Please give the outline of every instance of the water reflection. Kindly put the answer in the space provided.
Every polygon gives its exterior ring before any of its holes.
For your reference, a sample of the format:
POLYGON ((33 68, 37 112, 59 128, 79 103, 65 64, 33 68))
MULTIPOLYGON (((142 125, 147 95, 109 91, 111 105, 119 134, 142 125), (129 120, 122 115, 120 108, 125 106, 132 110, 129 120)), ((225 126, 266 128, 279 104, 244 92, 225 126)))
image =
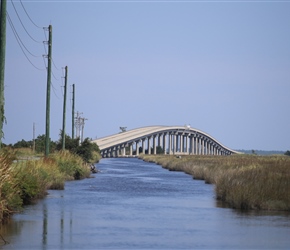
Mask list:
POLYGON ((42 241, 44 248, 47 244, 47 230, 48 218, 47 207, 45 203, 43 206, 43 226, 42 241))

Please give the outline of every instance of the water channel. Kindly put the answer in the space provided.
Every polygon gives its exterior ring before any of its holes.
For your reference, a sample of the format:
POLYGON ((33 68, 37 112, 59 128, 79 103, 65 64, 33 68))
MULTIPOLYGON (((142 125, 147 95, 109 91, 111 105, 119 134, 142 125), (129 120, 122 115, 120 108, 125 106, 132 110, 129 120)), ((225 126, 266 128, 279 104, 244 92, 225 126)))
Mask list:
POLYGON ((202 181, 193 180, 192 177, 181 172, 171 172, 153 163, 147 163, 135 158, 102 159, 96 166, 101 172, 90 178, 79 181, 66 182, 65 190, 58 191, 50 190, 47 197, 33 205, 27 206, 22 213, 15 214, 9 224, 1 228, 0 233, 9 243, 4 246, 0 238, 0 249, 129 249, 290 249, 290 213, 264 212, 244 212, 219 206, 215 199, 214 186, 206 184, 202 181))

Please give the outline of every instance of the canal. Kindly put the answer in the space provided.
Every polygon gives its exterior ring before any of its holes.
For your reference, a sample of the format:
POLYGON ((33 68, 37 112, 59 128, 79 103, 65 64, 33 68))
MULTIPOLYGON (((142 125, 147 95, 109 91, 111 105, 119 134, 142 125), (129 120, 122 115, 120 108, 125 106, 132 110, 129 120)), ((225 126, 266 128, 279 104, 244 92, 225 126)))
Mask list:
POLYGON ((243 212, 229 208, 221 207, 215 199, 214 186, 206 184, 202 181, 194 180, 188 175, 181 172, 171 172, 155 164, 145 162, 135 158, 101 159, 96 167, 102 172, 92 175, 95 177, 77 181, 66 182, 65 190, 58 191, 50 190, 46 198, 33 205, 26 206, 24 212, 14 215, 10 223, 1 228, 0 233, 9 244, 4 245, 0 238, 0 248, 7 249, 151 249, 289 249, 290 243, 290 214, 285 212, 275 212, 257 211, 243 212))

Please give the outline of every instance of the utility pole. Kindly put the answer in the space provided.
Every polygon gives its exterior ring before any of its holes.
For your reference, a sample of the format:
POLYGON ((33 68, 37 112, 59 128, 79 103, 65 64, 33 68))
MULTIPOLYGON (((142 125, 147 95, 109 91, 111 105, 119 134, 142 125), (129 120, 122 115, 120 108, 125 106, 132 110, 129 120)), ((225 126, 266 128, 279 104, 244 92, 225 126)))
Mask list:
POLYGON ((75 108, 75 84, 73 84, 72 87, 73 87, 72 98, 72 139, 74 139, 74 125, 75 127, 74 122, 74 114, 75 110, 74 112, 75 108))
POLYGON ((52 27, 50 24, 48 28, 49 33, 48 48, 48 58, 47 77, 47 87, 46 106, 46 128, 45 147, 45 154, 46 158, 49 154, 50 140, 50 98, 51 80, 51 69, 52 51, 52 27))
POLYGON ((35 123, 33 123, 33 150, 32 148, 34 154, 35 150, 35 123))
POLYGON ((3 134, 4 112, 4 83, 5 65, 5 61, 6 41, 6 6, 7 0, 1 0, 1 6, 0 27, 0 148, 1 150, 3 134))
POLYGON ((81 142, 80 139, 80 135, 81 123, 81 119, 80 115, 83 114, 77 111, 75 121, 76 133, 76 137, 79 138, 80 143, 81 142))
POLYGON ((85 118, 81 118, 81 142, 83 142, 84 138, 84 130, 85 120, 88 120, 85 118))
POLYGON ((65 150, 65 130, 66 114, 66 103, 67 87, 67 78, 68 68, 66 65, 65 70, 65 78, 64 95, 63 112, 63 119, 62 136, 62 150, 65 150))
POLYGON ((78 139, 79 137, 79 142, 82 143, 83 141, 83 136, 84 130, 85 120, 87 120, 86 118, 79 116, 83 113, 77 112, 77 115, 75 119, 76 132, 78 139))

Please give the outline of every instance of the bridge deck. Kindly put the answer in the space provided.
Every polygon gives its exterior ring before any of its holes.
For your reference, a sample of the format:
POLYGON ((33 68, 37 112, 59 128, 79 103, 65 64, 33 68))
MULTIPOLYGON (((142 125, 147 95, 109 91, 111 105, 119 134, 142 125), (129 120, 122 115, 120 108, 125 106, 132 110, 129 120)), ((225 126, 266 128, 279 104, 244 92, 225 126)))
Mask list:
POLYGON ((159 135, 167 133, 177 134, 198 135, 203 138, 206 138, 220 147, 229 152, 234 153, 240 153, 226 147, 219 142, 211 136, 197 129, 192 128, 185 126, 148 126, 130 130, 128 131, 115 134, 92 141, 97 144, 101 151, 120 145, 130 144, 128 143, 136 142, 150 138, 153 136, 159 135))

